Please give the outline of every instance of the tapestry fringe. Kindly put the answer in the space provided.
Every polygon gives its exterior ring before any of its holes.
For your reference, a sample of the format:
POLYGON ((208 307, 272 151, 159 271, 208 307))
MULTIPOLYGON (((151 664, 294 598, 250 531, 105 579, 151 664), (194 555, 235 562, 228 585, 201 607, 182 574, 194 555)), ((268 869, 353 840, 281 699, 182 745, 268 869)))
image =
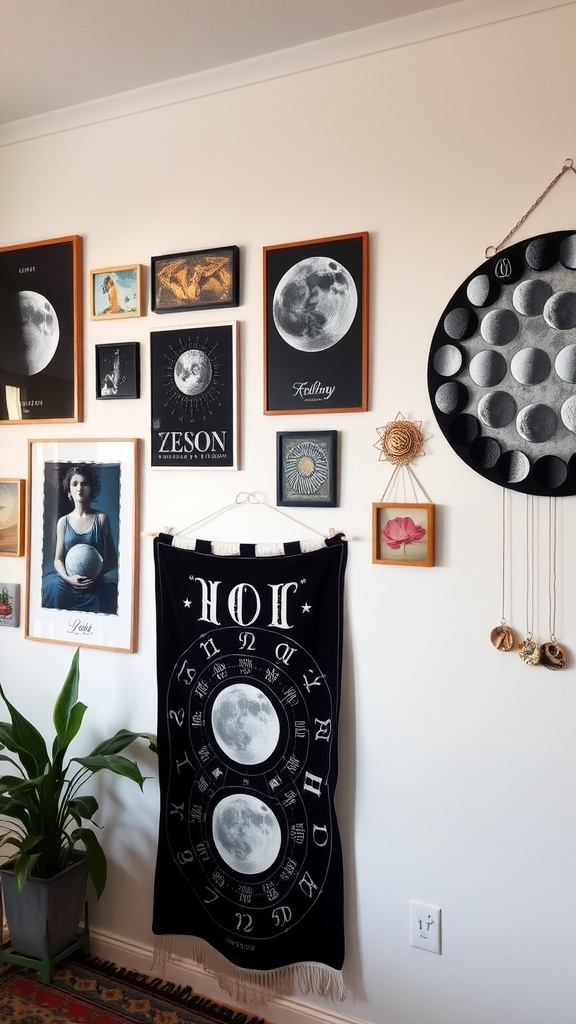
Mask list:
MULTIPOLYGON (((227 557, 240 555, 240 543, 233 541, 211 541, 211 554, 227 557)), ((261 542, 254 545, 256 557, 269 557, 285 554, 284 542, 261 542)), ((326 542, 324 538, 319 538, 306 538, 298 541, 302 553, 306 553, 326 547, 326 542)), ((197 544, 197 539, 177 534, 173 535, 172 546, 195 551, 197 544)))
POLYGON ((326 965, 313 962, 296 963, 267 971, 245 970, 234 965, 202 939, 191 936, 164 935, 155 938, 153 965, 166 963, 171 957, 193 960, 215 976, 221 988, 234 998, 243 1002, 266 1002, 279 996, 288 996, 294 994, 296 987, 304 994, 312 993, 329 998, 334 1002, 343 1001, 347 995, 341 972, 326 965))

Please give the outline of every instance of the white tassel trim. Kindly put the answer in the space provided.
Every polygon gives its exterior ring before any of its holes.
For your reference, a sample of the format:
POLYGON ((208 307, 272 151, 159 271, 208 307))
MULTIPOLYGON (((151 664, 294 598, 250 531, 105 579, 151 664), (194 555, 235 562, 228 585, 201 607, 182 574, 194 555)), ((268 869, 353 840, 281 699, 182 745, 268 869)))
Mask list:
MULTIPOLYGON (((284 555, 284 542, 265 542, 254 544, 256 557, 266 557, 284 555)), ((240 556, 240 542, 211 541, 211 553, 220 556, 240 556)), ((298 541, 302 553, 318 550, 327 544, 324 538, 310 538, 298 541)), ((173 536, 172 546, 192 550, 196 550, 197 538, 189 538, 178 534, 173 536)))
POLYGON ((234 965, 202 939, 191 936, 168 936, 158 936, 155 941, 153 965, 166 963, 171 957, 194 960, 217 978, 220 987, 234 998, 242 1002, 266 1002, 279 996, 293 995, 297 987, 304 994, 311 993, 330 998, 333 1002, 345 1000, 346 992, 342 973, 326 965, 314 962, 297 963, 267 971, 245 970, 234 965))

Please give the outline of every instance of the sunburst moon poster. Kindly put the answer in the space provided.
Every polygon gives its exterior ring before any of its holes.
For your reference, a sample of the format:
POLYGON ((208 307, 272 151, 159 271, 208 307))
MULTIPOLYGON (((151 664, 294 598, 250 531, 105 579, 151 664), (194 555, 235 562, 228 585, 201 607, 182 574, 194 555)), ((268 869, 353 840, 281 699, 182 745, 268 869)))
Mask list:
POLYGON ((201 325, 151 333, 152 428, 151 433, 152 445, 151 466, 159 468, 205 468, 238 469, 237 390, 237 323, 215 325, 201 325))

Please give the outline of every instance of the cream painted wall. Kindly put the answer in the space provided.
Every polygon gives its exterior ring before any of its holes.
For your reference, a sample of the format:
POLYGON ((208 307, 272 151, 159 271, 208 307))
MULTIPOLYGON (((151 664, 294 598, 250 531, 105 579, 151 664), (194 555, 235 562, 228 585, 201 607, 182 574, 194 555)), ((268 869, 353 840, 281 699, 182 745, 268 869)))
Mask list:
MULTIPOLYGON (((275 433, 280 429, 336 427, 341 437, 341 496, 338 510, 293 510, 310 527, 343 529, 351 539, 347 580, 348 629, 343 687, 339 813, 346 859, 348 999, 340 1008, 310 998, 259 1009, 281 1024, 298 1019, 345 1019, 385 1024, 574 1024, 574 948, 576 841, 576 667, 550 674, 493 650, 488 632, 500 619, 500 490, 465 468, 445 442, 431 412, 426 383, 427 354, 436 323, 455 288, 482 261, 485 247, 500 241, 576 148, 576 4, 174 105, 0 148, 0 244, 79 233, 84 238, 86 289, 89 268, 149 261, 152 254, 237 243, 242 255, 242 305, 231 313, 241 324, 243 468, 236 473, 149 470, 149 331, 194 322, 186 314, 101 324, 85 319, 85 420, 77 426, 1 427, 0 476, 26 476, 28 437, 143 437, 140 645, 134 656, 87 650, 82 653, 82 690, 94 739, 119 726, 155 729, 154 598, 150 532, 169 524, 182 528, 230 502, 240 490, 253 490, 275 503, 275 433), (367 230, 371 240, 371 411, 341 416, 264 417, 262 413, 262 245, 367 230), (414 468, 437 507, 437 567, 406 569, 371 565, 371 502, 379 500, 392 472, 373 449, 377 428, 400 413, 424 423, 426 455, 414 468), (103 403, 94 399, 94 345, 119 340, 141 341, 143 387, 140 401, 103 403), (444 944, 441 958, 409 947, 408 900, 435 903, 443 908, 444 944)), ((149 949, 158 790, 153 779, 142 797, 121 785, 101 788, 111 880, 91 919, 96 930, 129 949, 149 949)), ((0 631, 0 678, 27 711, 48 722, 51 700, 72 656, 71 648, 24 641, 22 629, 0 631)), ((559 502, 558 636, 576 656, 575 500, 559 502)), ((296 537, 303 530, 262 507, 248 515, 243 508, 214 521, 212 535, 242 539, 296 537)), ((515 237, 573 226, 576 180, 565 176, 515 237)), ((524 630, 523 501, 513 495, 513 623, 524 630)), ((545 506, 538 504, 538 633, 548 629, 545 506)), ((25 560, 0 559, 0 578, 25 584, 25 560)), ((223 310, 209 320, 228 320, 223 310)))

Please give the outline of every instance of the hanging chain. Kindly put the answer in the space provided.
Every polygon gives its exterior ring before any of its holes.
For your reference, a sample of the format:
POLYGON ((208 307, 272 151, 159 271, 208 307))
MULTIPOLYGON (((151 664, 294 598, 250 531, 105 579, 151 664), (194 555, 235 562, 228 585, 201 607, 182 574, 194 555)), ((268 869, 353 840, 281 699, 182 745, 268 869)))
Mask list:
POLYGON ((532 495, 526 494, 526 608, 525 606, 526 617, 527 637, 531 640, 533 636, 534 618, 534 503, 532 495))
POLYGON ((549 626, 550 638, 552 642, 556 641, 555 631, 556 621, 557 565, 557 509, 555 496, 549 496, 549 626))
POLYGON ((502 595, 501 622, 502 626, 506 624, 505 608, 506 604, 506 501, 507 489, 502 487, 502 586, 501 591, 502 595))
POLYGON ((567 158, 564 163, 559 173, 555 176, 544 190, 538 197, 529 209, 520 219, 497 246, 488 246, 485 250, 485 257, 488 258, 496 254, 505 244, 532 213, 566 171, 571 170, 576 174, 576 168, 574 167, 572 158, 567 158))

